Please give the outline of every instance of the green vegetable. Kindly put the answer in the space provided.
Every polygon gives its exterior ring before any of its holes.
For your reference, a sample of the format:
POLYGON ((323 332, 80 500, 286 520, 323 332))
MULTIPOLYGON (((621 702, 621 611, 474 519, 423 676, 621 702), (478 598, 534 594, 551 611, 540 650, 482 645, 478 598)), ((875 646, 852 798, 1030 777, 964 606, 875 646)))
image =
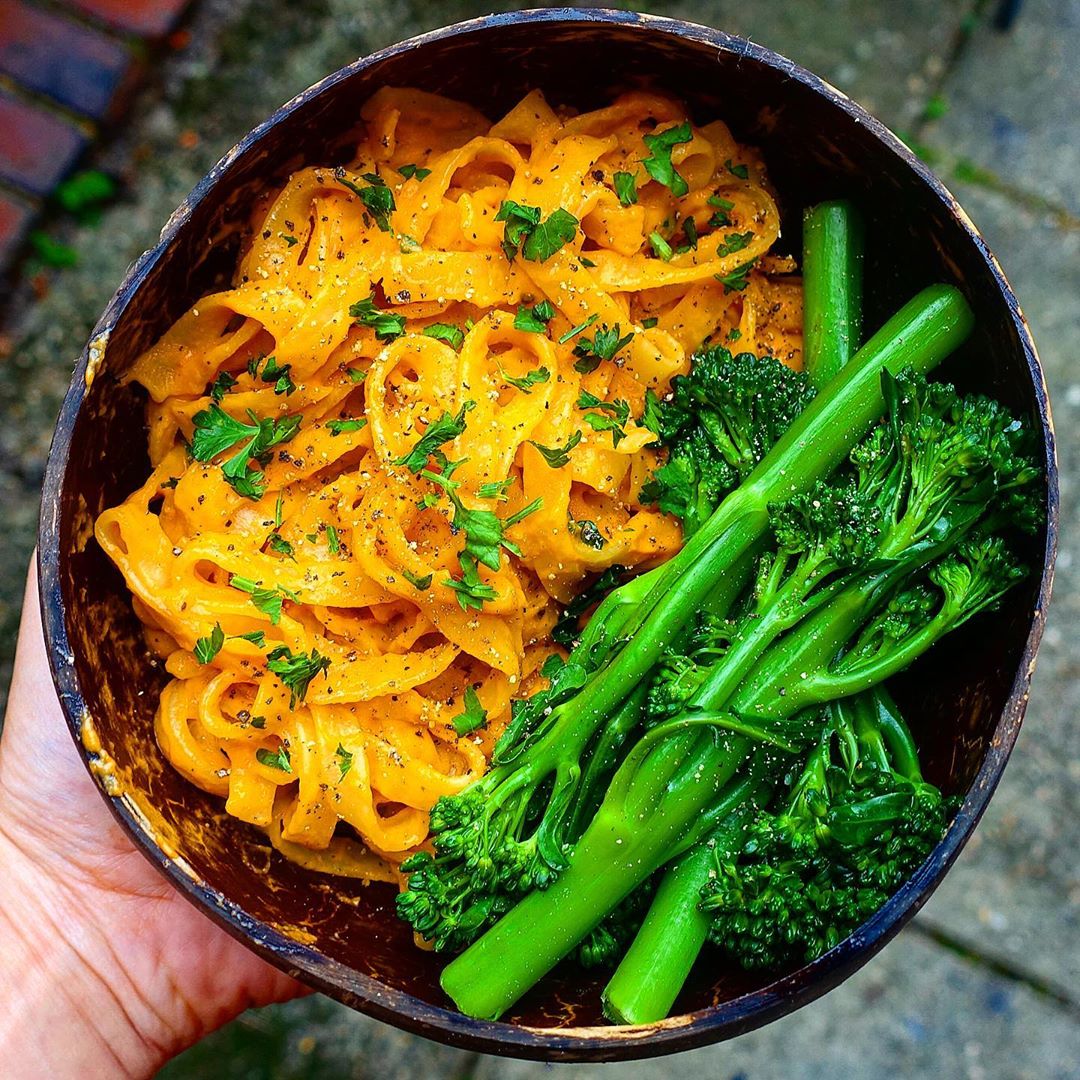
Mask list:
MULTIPOLYGON (((755 751, 802 753, 825 738, 821 706, 872 687, 904 668, 940 638, 988 607, 1026 575, 998 534, 1019 522, 1035 526, 1031 487, 1038 474, 1028 431, 988 398, 961 398, 953 388, 905 371, 898 379, 883 375, 890 417, 853 450, 850 467, 774 506, 769 516, 775 547, 761 561, 745 616, 701 632, 708 644, 668 654, 648 699, 652 726, 627 755, 567 863, 547 889, 531 893, 443 972, 443 987, 467 1015, 496 1018, 656 869, 691 848, 748 798, 731 805, 732 790, 755 783, 755 751)), ((838 790, 844 836, 867 866, 881 869, 891 850, 861 807, 887 790, 856 784, 853 795, 838 790)), ((913 827, 927 807, 889 799, 891 826, 913 827)), ((792 908, 808 951, 831 939, 828 929, 816 938, 810 913, 792 908)), ((783 843, 761 859, 796 876, 819 872, 819 865, 789 867, 783 843)), ((867 911, 856 899, 831 914, 841 930, 867 911)), ((745 877, 767 886, 770 873, 753 871, 753 851, 745 877)), ((717 908, 730 916, 734 901, 725 893, 717 908)), ((932 821, 921 834, 923 844, 931 842, 932 821)), ((902 860, 889 882, 912 866, 902 860)), ((777 928, 772 956, 787 931, 777 928)))
POLYGON ((402 164, 397 170, 401 176, 407 179, 414 177, 419 181, 421 181, 431 174, 431 170, 414 164, 402 164))
POLYGON ((376 339, 391 341, 404 334, 406 320, 405 316, 385 311, 375 306, 375 295, 373 291, 368 297, 352 304, 349 309, 349 315, 362 325, 374 327, 376 339))
POLYGON ((286 746, 282 745, 274 752, 263 747, 256 750, 256 760, 265 766, 277 769, 286 772, 291 772, 291 766, 289 752, 286 746))
POLYGON ((581 431, 575 431, 567 440, 563 446, 549 447, 529 439, 530 444, 540 452, 548 466, 552 468, 561 468, 569 463, 569 452, 580 443, 582 436, 581 431))
POLYGON ((650 245, 655 255, 662 260, 669 263, 675 254, 670 244, 663 238, 659 232, 654 231, 649 234, 650 245))
POLYGON ((463 552, 459 557, 462 574, 461 578, 447 578, 443 583, 456 592, 460 607, 464 610, 481 610, 485 601, 495 599, 497 594, 494 588, 480 579, 477 560, 470 558, 463 552))
POLYGON ((280 620, 284 599, 297 600, 297 593, 280 586, 268 589, 262 586, 257 582, 243 576, 233 575, 230 580, 231 586, 250 594, 252 604, 262 612, 268 615, 272 625, 277 625, 280 620))
POLYGON ((255 360, 248 366, 252 377, 259 377, 263 382, 274 383, 274 392, 278 395, 289 395, 297 389, 290 376, 291 364, 279 365, 275 356, 270 356, 265 359, 260 373, 259 368, 259 360, 255 360))
POLYGON ((552 882, 565 866, 568 850, 588 821, 620 760, 621 748, 642 723, 649 677, 665 651, 689 632, 695 613, 708 605, 722 619, 742 590, 753 554, 770 531, 769 504, 811 486, 834 469, 885 408, 880 372, 912 365, 928 371, 968 335, 971 311, 956 290, 935 286, 916 297, 868 342, 841 376, 800 415, 737 490, 730 494, 671 561, 612 590, 594 612, 568 659, 544 666, 550 688, 516 705, 510 724, 498 742, 490 772, 460 795, 439 800, 430 818, 436 856, 417 856, 406 864, 410 887, 398 900, 400 914, 440 949, 465 946, 529 890, 552 882))
POLYGON ((397 466, 404 466, 416 475, 427 467, 429 457, 435 455, 440 464, 445 463, 445 458, 440 449, 442 445, 456 438, 464 432, 466 426, 465 417, 466 413, 475 407, 475 402, 465 401, 455 416, 445 411, 440 417, 429 425, 411 451, 392 463, 397 466))
POLYGON ((214 659, 224 645, 225 636, 220 623, 216 623, 209 636, 197 638, 193 653, 200 664, 208 664, 214 659))
POLYGON ((669 188, 677 198, 688 194, 689 188, 685 180, 675 169, 671 160, 672 149, 677 145, 690 142, 693 136, 689 122, 685 122, 657 134, 645 135, 643 140, 651 155, 641 163, 652 179, 669 188))
POLYGON ((461 348, 464 340, 464 331, 460 328, 446 323, 433 323, 423 328, 422 335, 444 341, 456 350, 461 348))
POLYGON ((586 412, 583 418, 593 429, 599 432, 608 431, 612 433, 613 444, 616 448, 626 434, 624 429, 630 418, 630 404, 621 398, 611 402, 603 401, 586 390, 581 390, 577 404, 580 409, 598 408, 601 412, 586 412))
POLYGON ((804 355, 807 374, 814 388, 822 387, 846 364, 858 346, 861 331, 863 232, 861 220, 853 205, 845 201, 822 203, 806 211, 803 220, 804 355))
POLYGON ((366 418, 336 418, 327 421, 326 426, 332 436, 336 436, 346 433, 359 431, 365 427, 368 422, 366 418))
POLYGON ((521 248, 521 254, 527 261, 537 261, 543 263, 565 245, 573 240, 576 235, 579 224, 578 219, 562 208, 558 208, 550 216, 530 231, 521 248))
POLYGON ((512 377, 501 371, 502 379, 508 384, 527 394, 531 392, 531 388, 536 385, 547 382, 550 378, 550 372, 545 366, 530 370, 523 377, 512 377))
POLYGON ((487 720, 487 715, 473 687, 469 686, 465 689, 463 701, 464 708, 463 712, 454 717, 452 721, 456 733, 459 737, 463 737, 486 726, 487 720))
POLYGON ((716 280, 720 281, 725 287, 724 291, 726 295, 734 291, 742 291, 746 288, 748 281, 748 275, 754 264, 755 259, 741 265, 734 270, 726 274, 719 274, 715 275, 716 280))
POLYGON ((366 185, 362 186, 347 179, 343 168, 339 167, 334 172, 335 179, 344 186, 359 197, 366 210, 372 217, 381 231, 387 232, 391 231, 389 216, 396 208, 393 192, 378 175, 373 173, 361 174, 366 185))
POLYGON ((402 568, 402 573, 408 582, 420 591, 425 591, 430 588, 434 576, 430 573, 422 576, 413 574, 410 570, 402 568))
POLYGON ((614 188, 622 206, 635 205, 638 201, 636 181, 634 174, 629 172, 620 171, 615 173, 613 177, 614 188))
POLYGON ((582 336, 575 345, 573 352, 579 359, 575 363, 575 369, 584 374, 591 372, 603 361, 612 361, 618 353, 633 340, 634 331, 621 335, 621 325, 617 323, 610 330, 606 324, 601 324, 592 339, 582 336))
POLYGON ((331 663, 329 658, 322 656, 314 649, 309 653, 293 653, 289 647, 283 645, 277 647, 267 654, 267 666, 269 671, 277 676, 281 682, 290 692, 290 708, 295 708, 296 704, 304 700, 311 682, 320 674, 325 674, 331 663))
POLYGON ((556 313, 553 305, 546 298, 530 308, 524 305, 518 307, 513 324, 516 329, 528 332, 546 333, 547 325, 556 313))
POLYGON ((287 416, 279 420, 269 418, 259 419, 250 408, 247 413, 251 423, 247 424, 233 418, 216 403, 212 403, 208 409, 196 413, 192 420, 194 430, 190 448, 193 459, 205 463, 244 440, 244 445, 221 466, 225 480, 242 496, 255 500, 261 498, 265 490, 265 475, 259 470, 250 471, 251 463, 264 463, 274 447, 294 437, 300 425, 301 415, 287 416))
POLYGON ((339 781, 344 779, 351 769, 353 764, 354 754, 344 748, 340 741, 335 751, 340 772, 339 781))

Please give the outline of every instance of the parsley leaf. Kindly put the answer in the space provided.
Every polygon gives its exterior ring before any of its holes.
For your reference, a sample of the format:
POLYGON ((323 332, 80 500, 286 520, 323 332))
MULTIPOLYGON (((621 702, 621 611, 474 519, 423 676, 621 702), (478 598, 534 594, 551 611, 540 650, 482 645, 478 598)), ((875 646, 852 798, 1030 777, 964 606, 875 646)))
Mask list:
POLYGON ((332 525, 326 525, 327 546, 331 554, 338 554, 341 546, 340 542, 340 538, 336 528, 332 525))
POLYGON ((587 519, 571 520, 571 530, 577 532, 580 540, 588 546, 596 550, 600 550, 605 546, 607 541, 598 527, 593 521, 587 519))
POLYGON ((473 686, 467 686, 463 698, 464 711, 452 719, 452 724, 458 736, 463 737, 487 725, 487 715, 478 698, 473 686))
POLYGON ((717 249, 716 253, 717 257, 722 257, 743 250, 754 236, 752 230, 744 233, 732 233, 727 235, 717 249))
POLYGON ((655 255, 665 262, 670 262, 674 254, 672 247, 656 230, 649 234, 649 241, 655 255))
POLYGON ((640 423, 658 437, 661 433, 662 424, 661 411, 661 403, 654 391, 650 388, 646 390, 643 412, 640 423))
POLYGON ((657 317, 651 317, 642 320, 641 325, 643 329, 650 329, 656 327, 659 321, 657 317))
POLYGON ((193 650, 196 658, 200 664, 209 664, 224 646, 225 636, 219 621, 214 627, 209 636, 197 639, 193 650))
POLYGON ((282 683, 290 692, 290 708, 295 708, 296 702, 304 700, 309 686, 316 676, 327 671, 330 665, 330 658, 321 656, 314 648, 310 654, 304 653, 293 654, 289 647, 282 644, 267 654, 267 667, 282 683))
POLYGON ((642 138, 651 155, 641 163, 652 178, 670 189, 673 195, 680 197, 688 193, 689 187, 685 180, 675 169, 671 160, 671 153, 674 146, 690 142, 693 138, 689 121, 656 134, 646 135, 642 138))
POLYGON ((349 309, 349 315, 362 325, 373 327, 377 340, 392 341, 404 333, 406 321, 405 316, 380 309, 375 306, 375 295, 373 291, 368 297, 351 305, 349 309))
POLYGON ((253 644, 258 648, 263 648, 265 645, 265 632, 261 630, 257 630, 242 634, 234 635, 229 635, 234 638, 245 640, 253 644))
POLYGON ((602 361, 611 361, 626 346, 632 341, 635 332, 620 336, 621 327, 618 323, 610 330, 606 324, 601 324, 592 339, 583 337, 574 345, 574 354, 580 358, 574 366, 577 371, 585 375, 596 369, 602 361))
POLYGON ((251 423, 247 424, 233 418, 216 403, 212 403, 209 409, 196 413, 193 418, 194 431, 190 449, 195 460, 205 463, 244 440, 244 446, 221 466, 225 480, 242 496, 255 500, 261 498, 265 490, 263 473, 259 471, 249 472, 249 466, 253 460, 259 461, 274 447, 289 440, 296 434, 301 422, 300 415, 287 416, 278 421, 270 418, 259 419, 250 408, 247 413, 251 423))
POLYGON ((611 403, 603 401, 587 391, 582 390, 576 406, 582 409, 598 408, 602 412, 587 412, 584 416, 585 421, 597 432, 608 431, 612 432, 613 444, 616 448, 622 439, 626 437, 625 426, 629 422, 630 412, 629 403, 621 398, 611 403))
POLYGON ((504 200, 494 220, 505 222, 502 246, 507 259, 511 261, 517 253, 522 243, 534 227, 539 224, 541 217, 541 208, 521 204, 510 200, 504 200))
POLYGON ((423 328, 422 335, 443 341, 456 350, 461 348, 464 338, 464 331, 460 328, 446 323, 434 323, 423 328))
POLYGON ((407 179, 414 177, 419 181, 421 181, 431 174, 431 170, 410 163, 399 166, 396 171, 402 176, 407 179))
POLYGON ((569 461, 569 452, 579 444, 582 438, 582 431, 575 431, 567 440, 563 446, 547 447, 533 440, 529 440, 530 444, 542 455, 548 466, 554 469, 563 468, 569 461))
POLYGON ((431 573, 424 575, 416 575, 407 569, 403 568, 401 572, 407 581, 420 591, 425 591, 430 588, 433 577, 431 573))
POLYGON ((442 445, 454 439, 463 433, 466 427, 465 414, 475 407, 475 402, 466 401, 454 417, 445 410, 440 418, 429 424, 425 431, 410 452, 393 461, 394 466, 405 466, 414 474, 418 474, 426 467, 429 456, 437 452, 442 445))
POLYGON ((635 177, 633 173, 620 171, 614 174, 613 178, 615 191, 622 205, 629 206, 638 202, 638 197, 635 177))
POLYGON ((733 291, 743 291, 747 285, 747 276, 755 261, 751 260, 725 275, 714 275, 725 287, 725 295, 733 291))
POLYGON ((514 320, 514 328, 522 331, 538 333, 545 333, 548 324, 555 314, 555 309, 551 302, 545 299, 530 308, 524 305, 518 307, 514 320))
POLYGON ((462 570, 462 577, 459 579, 451 577, 446 579, 444 584, 455 591, 460 607, 466 611, 471 609, 480 610, 486 600, 495 599, 497 595, 496 591, 492 586, 481 581, 476 562, 462 554, 458 557, 462 570))
POLYGON ((730 158, 725 161, 725 168, 733 175, 742 180, 747 180, 749 174, 747 164, 733 164, 730 158))
POLYGON ((288 773, 292 772, 288 749, 282 744, 277 751, 271 751, 265 748, 256 749, 256 758, 259 763, 288 773))
POLYGON ((359 197, 366 209, 374 219, 379 229, 385 232, 391 232, 389 215, 397 208, 392 191, 378 175, 373 173, 362 174, 362 178, 368 186, 360 186, 347 179, 343 168, 339 167, 334 170, 335 179, 359 197))
POLYGON ((295 561, 294 551, 291 543, 287 541, 278 533, 274 532, 268 538, 269 545, 271 550, 295 561))
POLYGON ((280 233, 280 235, 290 248, 298 243, 298 238, 292 235, 280 233))
POLYGON ((592 314, 585 321, 575 326, 558 338, 558 344, 564 344, 583 331, 595 323, 599 318, 599 314, 592 314))
POLYGON ((504 480, 482 484, 479 488, 477 494, 479 498, 486 499, 496 499, 504 502, 508 496, 508 491, 514 482, 514 477, 508 477, 504 480))
POLYGON ((354 756, 352 752, 346 750, 340 742, 335 751, 340 771, 339 781, 344 779, 352 767, 354 756))
POLYGON ((333 436, 337 436, 345 433, 358 431, 365 427, 368 422, 366 418, 338 418, 327 421, 326 426, 333 436))
POLYGON ((237 380, 227 372, 222 371, 217 376, 209 389, 209 395, 214 402, 220 402, 228 391, 237 384, 237 380))
POLYGON ((730 342, 737 342, 741 337, 741 331, 738 327, 734 327, 728 332, 727 339, 730 342))
POLYGON ((683 228, 687 243, 690 249, 696 250, 698 245, 698 236, 696 220, 692 217, 687 217, 683 224, 683 228))
POLYGON ((363 383, 367 375, 367 371, 351 367, 348 367, 346 372, 351 382, 355 384, 359 384, 363 383))
POLYGON ((524 259, 543 263, 565 245, 574 239, 579 225, 579 220, 563 208, 557 208, 551 215, 532 230, 525 240, 521 252, 524 259))
POLYGON ((272 625, 277 625, 280 620, 284 599, 297 600, 296 593, 283 587, 278 587, 267 589, 254 580, 234 574, 230 580, 231 586, 247 593, 251 596, 251 601, 254 606, 269 617, 272 625))
POLYGON ((550 377, 550 371, 545 367, 540 367, 529 371, 522 377, 512 377, 501 371, 502 377, 506 383, 516 388, 525 394, 529 394, 534 385, 547 382, 550 377))
POLYGON ((252 376, 260 378, 263 382, 274 383, 274 394, 279 395, 288 395, 294 392, 296 387, 290 376, 291 364, 279 365, 275 356, 271 355, 265 359, 261 373, 258 370, 258 361, 249 366, 252 376))

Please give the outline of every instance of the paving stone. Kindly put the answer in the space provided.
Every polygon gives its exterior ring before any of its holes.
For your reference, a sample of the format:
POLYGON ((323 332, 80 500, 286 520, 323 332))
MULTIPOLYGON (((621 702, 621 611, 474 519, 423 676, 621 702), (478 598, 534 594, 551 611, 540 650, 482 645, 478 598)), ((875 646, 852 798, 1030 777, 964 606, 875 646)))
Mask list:
POLYGON ((0 178, 25 191, 38 195, 48 195, 85 147, 87 140, 85 134, 72 124, 41 107, 0 92, 0 178))
POLYGON ((1004 777, 975 836, 920 918, 986 954, 996 957, 1076 995, 1080 985, 1080 805, 1080 670, 1075 631, 1080 622, 1080 367, 1080 231, 1059 229, 1055 220, 1018 206, 1015 200, 974 187, 958 187, 959 197, 1000 258, 1029 319, 1046 370, 1058 435, 1061 498, 1061 545, 1053 597, 1026 720, 1004 777))
POLYGON ((69 0, 70 6, 95 17, 118 30, 146 38, 163 37, 176 23, 187 6, 190 0, 98 0, 69 0))
POLYGON ((69 19, 15 0, 0 0, 0 72, 13 78, 22 86, 43 94, 79 113, 100 119, 106 114, 132 63, 132 56, 124 45, 100 32, 69 19))
POLYGON ((19 249, 35 213, 35 209, 28 203, 0 193, 0 273, 19 249))
POLYGON ((1006 182, 1059 203, 1075 214, 1080 214, 1080 141, 1077 137, 1076 59, 1080 52, 1080 0, 1026 0, 1012 29, 1004 34, 984 19, 944 84, 943 97, 950 107, 948 113, 929 128, 926 139, 993 172, 1006 182))

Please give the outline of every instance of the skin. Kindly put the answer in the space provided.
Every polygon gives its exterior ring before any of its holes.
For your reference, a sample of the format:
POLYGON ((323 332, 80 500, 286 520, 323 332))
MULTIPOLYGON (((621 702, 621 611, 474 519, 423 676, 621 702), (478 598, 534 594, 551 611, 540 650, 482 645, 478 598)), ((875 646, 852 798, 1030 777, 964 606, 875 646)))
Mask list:
POLYGON ((183 898, 136 850, 114 821, 79 758, 64 721, 48 669, 38 609, 36 574, 31 568, 27 583, 11 690, 0 749, 0 948, 0 984, 6 988, 0 1015, 0 1060, 7 1080, 46 1076, 59 1080, 85 1076, 151 1077, 167 1060, 249 1007, 284 1001, 306 992, 299 983, 273 968, 223 932, 183 898))

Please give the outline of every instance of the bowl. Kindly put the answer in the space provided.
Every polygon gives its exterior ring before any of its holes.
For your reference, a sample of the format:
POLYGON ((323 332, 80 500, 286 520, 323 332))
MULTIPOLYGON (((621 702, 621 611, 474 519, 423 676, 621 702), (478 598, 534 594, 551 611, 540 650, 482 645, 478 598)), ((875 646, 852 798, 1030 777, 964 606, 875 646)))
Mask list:
POLYGON ((79 361, 58 422, 46 473, 39 540, 41 599, 54 679, 72 734, 103 796, 135 844, 197 907, 270 962, 362 1012, 441 1042, 504 1055, 563 1061, 627 1059, 678 1051, 730 1037, 782 1016, 834 987, 877 952, 925 902, 972 832, 1002 773, 1022 720, 1051 582, 1057 524, 1057 495, 1053 435, 1043 376, 1026 323, 998 263, 955 199, 894 135, 840 92, 788 60, 746 40, 685 22, 615 11, 553 9, 489 16, 412 39, 350 64, 290 101, 225 155, 171 216, 157 245, 134 264, 104 313, 79 361), (360 103, 383 84, 412 85, 463 99, 495 116, 535 85, 557 102, 594 108, 617 90, 644 83, 673 90, 701 117, 722 117, 741 140, 761 147, 783 209, 786 242, 798 244, 801 207, 826 198, 851 197, 867 216, 866 324, 873 328, 920 287, 937 280, 958 284, 975 308, 978 329, 942 373, 965 388, 994 394, 1035 425, 1045 466, 1047 522, 1027 552, 1033 575, 994 615, 976 621, 934 649, 897 691, 922 745, 928 777, 964 800, 948 832, 919 872, 858 932, 810 965, 777 973, 737 973, 718 955, 705 954, 667 1021, 639 1027, 603 1026, 598 1007, 603 976, 557 970, 500 1022, 478 1022, 456 1013, 438 986, 442 957, 415 948, 408 930, 394 915, 392 887, 315 877, 275 855, 261 834, 224 814, 221 802, 197 790, 164 762, 154 742, 151 720, 164 672, 150 664, 122 579, 91 537, 94 517, 130 493, 148 473, 142 400, 119 376, 197 297, 223 284, 235 259, 242 226, 258 192, 304 162, 342 161, 360 103))

